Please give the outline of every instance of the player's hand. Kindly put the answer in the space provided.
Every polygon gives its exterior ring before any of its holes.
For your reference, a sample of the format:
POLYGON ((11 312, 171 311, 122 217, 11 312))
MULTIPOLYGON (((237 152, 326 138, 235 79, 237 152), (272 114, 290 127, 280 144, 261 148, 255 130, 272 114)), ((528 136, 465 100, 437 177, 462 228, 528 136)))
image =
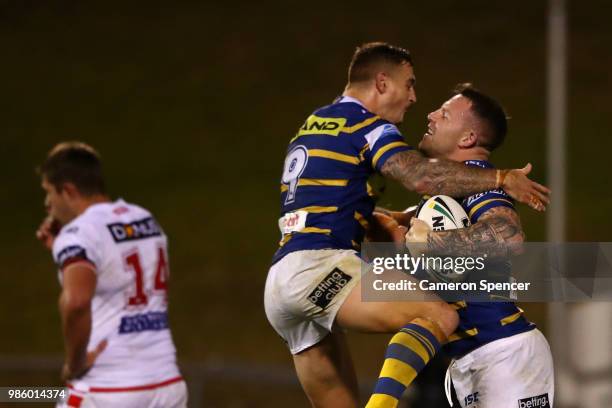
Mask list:
POLYGON ((392 212, 391 216, 397 221, 400 226, 404 226, 407 230, 410 226, 410 221, 414 215, 416 211, 410 211, 410 208, 409 210, 402 212, 392 212))
POLYGON ((544 211, 550 202, 550 189, 529 179, 527 176, 532 170, 532 166, 529 162, 523 169, 505 170, 501 172, 506 172, 501 187, 511 196, 518 201, 526 204, 538 211, 544 211))
POLYGON ((401 225, 391 216, 378 212, 374 212, 369 226, 367 232, 367 237, 369 241, 376 242, 393 242, 402 246, 404 245, 404 235, 406 234, 407 228, 401 225))
POLYGON ((427 223, 417 218, 413 217, 410 221, 411 228, 407 232, 405 236, 406 243, 422 243, 427 242, 427 238, 429 233, 431 229, 427 223))
POLYGON ((61 228, 61 224, 55 219, 51 216, 47 216, 43 221, 36 232, 36 236, 38 240, 42 242, 47 249, 51 249, 53 245, 54 240, 58 233, 61 228))
POLYGON ((84 364, 71 364, 70 362, 66 361, 63 366, 61 376, 63 381, 66 381, 81 377, 87 373, 91 368, 98 357, 105 349, 108 343, 106 339, 101 341, 93 351, 87 353, 86 358, 84 364))
POLYGON ((427 253, 427 241, 428 235, 431 229, 427 223, 417 218, 413 217, 410 221, 410 227, 405 236, 405 245, 413 256, 417 256, 427 253))

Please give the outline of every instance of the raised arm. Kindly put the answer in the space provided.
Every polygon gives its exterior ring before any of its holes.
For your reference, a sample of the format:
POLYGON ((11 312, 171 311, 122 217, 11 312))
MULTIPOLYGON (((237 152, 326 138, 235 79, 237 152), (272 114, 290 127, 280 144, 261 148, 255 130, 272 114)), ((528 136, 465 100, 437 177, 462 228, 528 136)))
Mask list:
POLYGON ((549 202, 549 189, 529 179, 527 175, 531 170, 531 164, 522 169, 506 170, 484 169, 442 159, 428 159, 415 150, 397 152, 385 162, 381 169, 383 176, 397 181, 410 190, 423 195, 445 194, 454 197, 462 197, 501 187, 511 196, 518 201, 522 202, 539 211, 543 211, 549 202))
POLYGON ((467 228, 444 231, 431 231, 427 224, 419 220, 414 220, 412 227, 406 236, 407 242, 426 242, 426 252, 430 255, 439 255, 472 256, 476 253, 486 253, 489 258, 503 258, 521 253, 524 236, 518 215, 513 209, 501 206, 492 208, 483 213, 476 223, 467 228))

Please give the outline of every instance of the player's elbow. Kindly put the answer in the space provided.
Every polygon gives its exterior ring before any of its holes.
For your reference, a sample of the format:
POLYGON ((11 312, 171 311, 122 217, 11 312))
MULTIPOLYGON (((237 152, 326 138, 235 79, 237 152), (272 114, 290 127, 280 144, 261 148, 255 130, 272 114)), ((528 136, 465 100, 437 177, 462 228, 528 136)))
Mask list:
POLYGON ((437 318, 439 326, 447 337, 454 333, 457 328, 459 324, 459 317, 457 312, 450 306, 444 310, 444 312, 437 318))
POLYGON ((90 310, 91 306, 91 298, 83 294, 77 293, 63 292, 60 298, 59 302, 59 306, 63 313, 77 313, 90 310))
POLYGON ((423 317, 430 319, 440 328, 445 337, 447 337, 454 333, 459 324, 459 316, 456 310, 452 306, 445 302, 431 302, 428 309, 429 313, 426 312, 423 317))
POLYGON ((432 185, 431 181, 429 180, 425 177, 412 181, 411 189, 415 192, 420 195, 427 195, 432 193, 431 185, 432 185))

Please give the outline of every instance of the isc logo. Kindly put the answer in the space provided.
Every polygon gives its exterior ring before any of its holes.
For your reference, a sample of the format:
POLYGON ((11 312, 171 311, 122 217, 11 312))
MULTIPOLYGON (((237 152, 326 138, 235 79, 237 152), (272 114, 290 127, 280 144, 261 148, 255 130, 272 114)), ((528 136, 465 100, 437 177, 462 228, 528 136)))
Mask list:
POLYGON ((475 392, 475 393, 469 395, 464 398, 464 406, 466 406, 466 407, 474 403, 479 401, 478 398, 479 392, 475 392))
POLYGON ((309 135, 319 135, 324 134, 326 135, 337 136, 346 123, 346 118, 323 118, 315 115, 311 115, 299 130, 296 136, 309 135))

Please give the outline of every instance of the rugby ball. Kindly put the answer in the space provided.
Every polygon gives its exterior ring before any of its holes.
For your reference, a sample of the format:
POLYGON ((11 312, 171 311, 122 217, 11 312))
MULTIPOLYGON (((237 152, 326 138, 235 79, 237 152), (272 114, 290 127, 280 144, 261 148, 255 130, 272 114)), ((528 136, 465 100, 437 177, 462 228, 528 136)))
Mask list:
MULTIPOLYGON (((461 205, 451 197, 443 195, 437 195, 428 199, 420 205, 415 214, 416 217, 426 223, 435 231, 441 231, 464 228, 470 226, 469 217, 461 205)), ((443 267, 430 267, 424 269, 432 280, 438 282, 462 282, 467 278, 467 274, 455 272, 453 269, 446 269, 443 267)))
POLYGON ((461 205, 454 199, 448 196, 442 195, 437 195, 428 199, 418 207, 415 217, 423 221, 428 224, 433 231, 442 231, 463 228, 470 226, 469 217, 461 205))

